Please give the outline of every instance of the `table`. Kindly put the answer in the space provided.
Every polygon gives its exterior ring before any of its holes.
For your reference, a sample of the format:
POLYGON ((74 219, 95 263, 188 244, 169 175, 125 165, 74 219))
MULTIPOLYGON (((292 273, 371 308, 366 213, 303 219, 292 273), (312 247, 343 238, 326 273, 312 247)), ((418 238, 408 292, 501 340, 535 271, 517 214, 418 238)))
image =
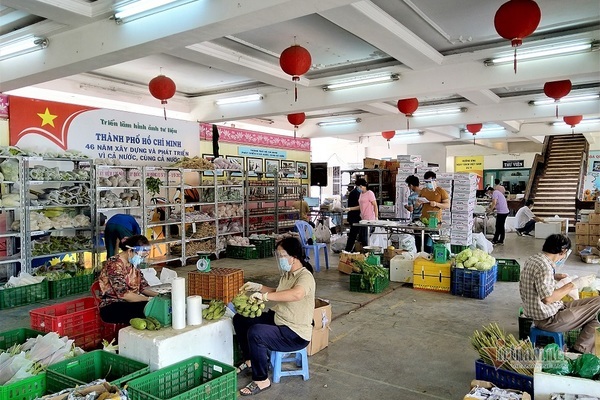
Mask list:
POLYGON ((449 227, 443 223, 436 228, 432 228, 425 226, 409 225, 409 224, 396 221, 377 221, 373 223, 363 223, 362 221, 354 225, 361 227, 380 227, 385 229, 388 237, 395 233, 415 233, 420 232, 421 240, 421 251, 424 251, 425 245, 425 233, 439 232, 442 228, 443 230, 449 227))
POLYGON ((215 321, 203 320, 202 325, 190 326, 180 330, 175 330, 171 327, 163 328, 157 331, 137 330, 132 327, 123 328, 119 332, 119 354, 134 360, 148 364, 151 372, 194 356, 204 356, 233 366, 233 325, 230 318, 225 317, 215 321))

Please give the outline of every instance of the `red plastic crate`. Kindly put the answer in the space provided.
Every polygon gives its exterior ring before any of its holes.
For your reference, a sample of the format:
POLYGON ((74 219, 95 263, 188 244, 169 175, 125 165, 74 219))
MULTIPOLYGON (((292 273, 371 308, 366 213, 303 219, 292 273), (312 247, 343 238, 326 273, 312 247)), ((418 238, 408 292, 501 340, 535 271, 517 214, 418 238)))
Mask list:
POLYGON ((76 345, 85 349, 95 348, 100 343, 102 334, 101 321, 98 309, 92 296, 83 298, 35 309, 30 311, 30 324, 33 329, 45 332, 55 332, 62 336, 67 336, 75 341, 76 345))

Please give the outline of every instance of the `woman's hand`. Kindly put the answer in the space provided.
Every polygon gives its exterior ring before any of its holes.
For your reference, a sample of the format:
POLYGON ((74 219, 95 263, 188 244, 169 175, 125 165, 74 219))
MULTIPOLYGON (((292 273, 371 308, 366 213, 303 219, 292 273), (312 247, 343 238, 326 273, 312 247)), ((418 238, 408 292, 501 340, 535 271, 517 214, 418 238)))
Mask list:
POLYGON ((259 292, 262 290, 263 286, 263 285, 258 283, 252 282, 247 282, 240 288, 240 292, 247 291, 259 292))

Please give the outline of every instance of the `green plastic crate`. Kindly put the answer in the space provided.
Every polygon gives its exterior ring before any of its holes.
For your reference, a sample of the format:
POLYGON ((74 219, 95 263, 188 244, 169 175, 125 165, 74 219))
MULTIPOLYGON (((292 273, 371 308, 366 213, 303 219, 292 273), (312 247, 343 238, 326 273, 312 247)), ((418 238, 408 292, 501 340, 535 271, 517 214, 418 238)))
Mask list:
POLYGON ((43 301, 49 299, 49 291, 48 282, 45 278, 42 282, 35 284, 11 288, 7 288, 0 290, 0 309, 6 309, 26 305, 43 301))
POLYGON ((47 388, 49 392, 54 393, 58 392, 63 389, 78 386, 102 378, 115 385, 122 385, 132 380, 149 372, 149 365, 129 359, 119 355, 100 350, 96 350, 84 354, 73 359, 63 361, 47 367, 47 388))
POLYGON ((258 254, 258 258, 266 258, 274 256, 275 244, 275 238, 267 238, 265 239, 250 239, 250 243, 256 246, 258 254))
POLYGON ((359 273, 352 273, 350 276, 350 292, 376 293, 380 293, 384 291, 389 285, 389 271, 388 273, 388 277, 377 277, 372 288, 367 283, 365 288, 361 288, 361 282, 363 274, 359 273))
POLYGON ((148 374, 129 382, 128 393, 131 400, 228 400, 237 400, 237 375, 234 367, 202 356, 196 356, 148 374))
POLYGON ((520 279, 520 265, 517 260, 511 259, 497 259, 497 264, 498 268, 497 275, 497 281, 514 282, 518 282, 520 279))
POLYGON ((91 286, 95 279, 93 272, 92 274, 87 274, 59 280, 49 281, 49 299, 55 299, 70 296, 70 295, 89 292, 91 286))
POLYGON ((471 247, 467 245, 461 245, 451 244, 450 246, 450 250, 452 254, 458 254, 464 250, 465 250, 471 247))
POLYGON ((227 245, 226 252, 226 256, 230 258, 247 260, 254 259, 258 259, 258 252, 256 246, 241 246, 227 245))
MULTIPOLYGON (((30 377, 8 385, 0 385, 0 400, 32 400, 42 396, 46 393, 46 373, 42 373, 37 375, 30 377)), ((22 328, 0 333, 0 349, 6 349, 15 344, 23 344, 27 339, 35 337, 43 333, 26 328, 22 328)))

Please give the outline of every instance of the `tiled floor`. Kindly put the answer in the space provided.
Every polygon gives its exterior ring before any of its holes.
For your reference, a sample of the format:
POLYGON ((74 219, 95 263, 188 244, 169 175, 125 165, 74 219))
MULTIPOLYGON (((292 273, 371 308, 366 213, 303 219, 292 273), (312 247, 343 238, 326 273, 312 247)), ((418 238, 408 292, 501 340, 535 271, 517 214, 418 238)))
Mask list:
MULTIPOLYGON (((393 282, 384 293, 378 295, 349 292, 349 277, 336 271, 338 257, 334 253, 330 257, 331 268, 315 274, 318 297, 331 300, 333 315, 329 347, 309 358, 311 376, 307 382, 300 377, 283 377, 280 383, 259 395, 260 400, 289 398, 322 399, 460 399, 467 393, 470 381, 475 377, 474 363, 478 354, 471 348, 469 337, 473 331, 490 322, 496 322, 508 332, 518 336, 518 313, 520 302, 517 283, 499 282, 492 293, 484 300, 468 299, 447 294, 416 290, 393 282)), ((244 268, 245 279, 275 286, 278 279, 275 258, 249 261, 226 259, 211 262, 213 267, 229 267, 244 268)), ((504 245, 495 247, 493 255, 499 258, 514 258, 522 264, 528 256, 540 250, 544 240, 518 236, 514 233, 508 233, 504 245)), ((32 306, 0 311, 2 330, 28 325, 28 310, 42 306, 38 304, 32 306)), ((583 264, 574 253, 563 268, 567 273, 581 275, 592 273, 600 274, 599 264, 583 264)), ((185 276, 192 266, 176 269, 180 276, 185 276)), ((249 379, 240 377, 238 387, 246 384, 249 379)))

